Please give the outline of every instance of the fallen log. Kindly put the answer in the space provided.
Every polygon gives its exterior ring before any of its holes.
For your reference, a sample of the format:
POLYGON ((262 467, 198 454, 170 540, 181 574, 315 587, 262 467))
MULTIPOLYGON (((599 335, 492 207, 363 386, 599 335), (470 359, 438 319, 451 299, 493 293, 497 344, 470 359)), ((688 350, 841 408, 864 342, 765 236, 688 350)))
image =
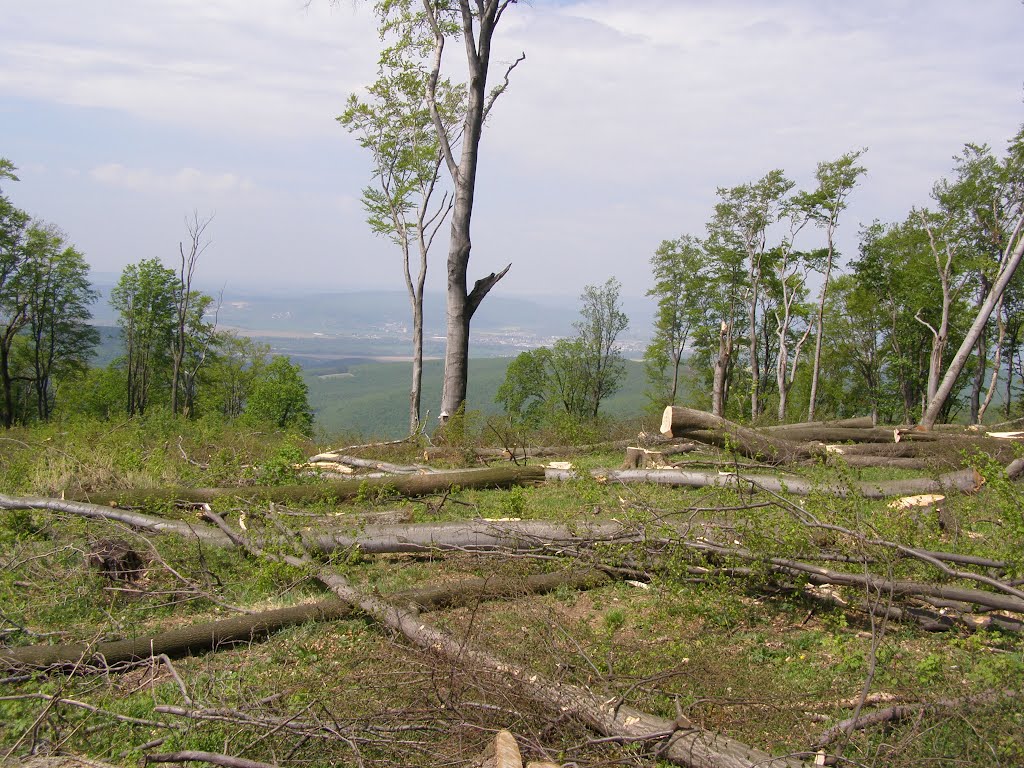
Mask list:
POLYGON ((533 483, 543 479, 543 469, 538 467, 502 466, 493 468, 440 471, 430 474, 414 474, 332 480, 320 484, 256 487, 129 489, 74 493, 69 492, 68 497, 77 501, 97 501, 101 503, 137 507, 149 504, 181 502, 201 504, 210 503, 218 498, 231 497, 243 500, 265 500, 286 504, 334 503, 354 498, 360 495, 372 496, 376 493, 392 493, 412 497, 442 492, 455 486, 463 488, 496 488, 533 483))
MULTIPOLYGON (((0 671, 13 670, 96 667, 142 660, 163 655, 173 658, 219 650, 241 643, 246 644, 260 640, 286 627, 309 622, 334 621, 352 617, 354 610, 350 604, 332 598, 313 603, 249 614, 211 622, 206 622, 130 639, 94 643, 46 644, 0 649, 0 671)), ((485 600, 551 592, 561 587, 589 589, 612 582, 612 577, 594 568, 573 571, 539 574, 516 579, 468 577, 457 581, 394 593, 388 598, 398 604, 415 606, 418 610, 429 611, 485 600)))
POLYGON ((672 764, 696 768, 796 768, 806 764, 793 758, 775 757, 721 734, 701 728, 682 717, 672 720, 647 713, 624 704, 616 705, 616 699, 599 696, 588 688, 550 679, 536 671, 499 658, 484 650, 467 646, 465 640, 452 637, 426 622, 416 614, 354 588, 343 577, 321 570, 317 576, 341 599, 359 606, 366 614, 382 625, 402 635, 413 645, 463 669, 476 667, 515 685, 523 695, 561 717, 573 718, 605 736, 630 741, 646 741, 653 747, 657 746, 659 756, 672 764))
POLYGON ((618 522, 583 522, 576 524, 564 524, 541 520, 513 521, 492 521, 480 519, 421 524, 377 525, 362 526, 357 532, 306 532, 302 540, 308 550, 325 553, 348 548, 358 548, 360 552, 368 554, 407 553, 448 550, 477 552, 576 549, 602 542, 641 542, 644 536, 639 528, 629 528, 618 522))
POLYGON ((327 463, 345 466, 356 469, 370 469, 386 473, 399 474, 432 473, 436 471, 431 468, 421 465, 400 465, 392 463, 333 453, 320 453, 308 459, 309 464, 327 463))
POLYGON ((745 457, 775 463, 784 463, 826 455, 823 447, 803 445, 783 438, 766 435, 705 412, 678 406, 669 406, 664 410, 660 433, 670 437, 685 437, 732 450, 745 457))
POLYGON ((869 416, 844 419, 803 422, 765 427, 765 431, 775 434, 784 434, 788 431, 819 428, 871 429, 875 427, 874 420, 869 416))
POLYGON ((205 543, 223 547, 232 545, 230 539, 222 531, 203 525, 198 525, 187 522, 167 519, 110 506, 45 497, 19 497, 0 494, 0 509, 42 509, 94 519, 104 519, 125 524, 135 529, 158 533, 170 532, 190 538, 197 538, 205 543))
MULTIPOLYGON (((743 474, 672 469, 626 470, 613 470, 597 469, 591 471, 592 476, 603 482, 634 483, 649 483, 661 485, 702 488, 707 487, 730 488, 745 492, 754 492, 760 490, 804 496, 814 493, 846 497, 853 495, 874 499, 957 490, 967 493, 976 491, 984 481, 975 470, 969 469, 944 474, 936 478, 916 478, 876 482, 858 481, 842 484, 817 482, 790 475, 743 474)), ((544 475, 549 481, 578 479, 578 474, 571 470, 547 468, 544 475)))
MULTIPOLYGON (((904 438, 893 429, 877 428, 807 427, 800 425, 794 425, 790 428, 785 430, 764 430, 774 437, 782 437, 789 440, 802 443, 816 442, 823 443, 894 443, 901 442, 904 438)), ((928 434, 928 439, 934 439, 934 435, 928 434)), ((920 436, 911 438, 920 441, 920 436)))

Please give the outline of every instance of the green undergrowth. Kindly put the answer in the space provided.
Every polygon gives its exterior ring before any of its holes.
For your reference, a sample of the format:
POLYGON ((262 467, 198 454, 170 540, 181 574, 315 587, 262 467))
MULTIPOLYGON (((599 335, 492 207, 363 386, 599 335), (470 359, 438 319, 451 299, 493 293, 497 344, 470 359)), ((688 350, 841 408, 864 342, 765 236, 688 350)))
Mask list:
MULTIPOLYGON (((1022 699, 1001 694, 1024 691, 1024 642, 1019 635, 995 630, 926 632, 910 621, 872 619, 856 606, 865 598, 882 605, 900 602, 883 589, 809 589, 799 576, 779 577, 765 567, 769 558, 813 561, 821 567, 863 574, 866 566, 841 560, 868 556, 871 572, 883 577, 972 586, 871 540, 1004 560, 1018 579, 1024 529, 1021 492, 981 458, 976 463, 988 481, 976 495, 948 495, 944 509, 957 523, 951 530, 933 508, 898 510, 883 502, 825 495, 771 497, 722 489, 682 489, 601 482, 585 470, 619 466, 622 451, 565 457, 582 471, 578 480, 499 490, 458 490, 412 500, 370 491, 349 503, 299 509, 220 498, 212 509, 274 554, 301 554, 299 535, 390 521, 429 523, 472 518, 555 520, 571 526, 612 519, 647 535, 645 544, 604 542, 570 558, 564 551, 506 556, 440 552, 373 556, 349 548, 298 568, 168 535, 144 537, 122 525, 42 511, 0 511, 0 645, 9 646, 131 637, 256 610, 322 599, 330 594, 312 575, 327 568, 367 591, 382 595, 471 576, 512 579, 599 563, 628 578, 583 592, 561 587, 553 593, 474 603, 420 616, 444 628, 468 650, 479 647, 561 683, 588 687, 602 697, 673 719, 680 717, 774 754, 806 752, 824 730, 850 715, 868 680, 866 712, 894 704, 947 703, 886 727, 853 733, 841 746, 845 761, 871 766, 1024 764, 1022 699), (138 551, 145 565, 140 580, 123 583, 101 574, 86 561, 91 548, 104 539, 119 539, 138 551), (700 538, 729 545, 749 557, 699 551, 680 542, 700 538)), ((468 652, 458 665, 416 649, 361 617, 282 629, 268 639, 168 663, 152 660, 118 670, 22 675, 0 671, 0 755, 74 753, 122 765, 136 764, 146 751, 209 750, 285 766, 473 764, 496 728, 512 729, 530 758, 584 766, 658 763, 642 744, 615 745, 529 701, 499 676, 474 666, 468 652), (159 708, 220 711, 219 719, 189 718, 159 708), (98 712, 38 698, 40 693, 88 704, 98 712)), ((59 494, 60 490, 295 482, 300 458, 343 442, 244 432, 153 417, 153 421, 11 431, 0 444, 3 493, 59 494)), ((798 471, 822 486, 903 477, 909 473, 810 467, 798 471)), ((398 463, 422 462, 424 446, 403 444, 360 454, 398 463)), ((207 526, 199 510, 164 504, 143 511, 207 526)), ((477 458, 460 446, 445 452, 434 466, 472 466, 477 458)))

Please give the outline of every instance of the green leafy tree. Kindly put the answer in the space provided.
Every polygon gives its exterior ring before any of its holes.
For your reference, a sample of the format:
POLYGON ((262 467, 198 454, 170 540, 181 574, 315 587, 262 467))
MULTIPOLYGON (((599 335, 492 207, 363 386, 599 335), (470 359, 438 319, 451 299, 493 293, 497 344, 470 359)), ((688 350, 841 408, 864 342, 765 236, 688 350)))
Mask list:
POLYGON ((644 355, 645 371, 649 386, 648 397, 654 407, 659 410, 668 405, 675 405, 678 399, 681 369, 686 348, 695 329, 707 325, 712 298, 712 277, 708 253, 702 242, 693 236, 687 235, 674 240, 663 241, 652 258, 651 263, 655 284, 646 295, 656 297, 658 302, 653 335, 644 355))
POLYGON ((546 419, 551 407, 550 398, 552 394, 549 378, 552 351, 547 346, 521 353, 510 363, 506 371, 506 377, 496 393, 495 400, 514 421, 521 425, 534 428, 540 426, 546 419))
POLYGON ((36 415, 44 421, 50 418, 59 386, 66 386, 84 375, 99 339, 99 333, 89 322, 92 316, 90 308, 98 296, 88 280, 89 267, 83 255, 75 248, 66 244, 65 236, 54 227, 35 225, 29 230, 26 246, 28 256, 26 277, 28 322, 25 328, 31 382, 35 395, 36 415))
POLYGON ((761 415, 764 385, 760 370, 769 368, 772 338, 765 321, 774 307, 772 296, 767 288, 774 270, 772 262, 773 249, 768 244, 768 232, 780 219, 786 209, 788 196, 794 185, 781 170, 772 170, 756 182, 718 189, 719 199, 708 233, 717 241, 718 246, 744 259, 746 268, 745 301, 748 328, 747 337, 750 384, 751 418, 756 419, 761 415))
POLYGON ((846 209, 848 197, 862 175, 866 173, 866 169, 857 164, 865 149, 846 153, 835 161, 819 163, 816 171, 817 187, 811 200, 814 221, 826 234, 826 252, 815 325, 815 348, 813 357, 808 410, 808 421, 814 421, 820 373, 821 350, 824 339, 825 317, 825 304, 837 252, 835 244, 835 237, 841 213, 846 209))
POLYGON ((601 403, 620 388, 626 368, 616 339, 628 325, 628 319, 621 309, 619 299, 620 284, 613 277, 602 286, 587 286, 581 296, 581 319, 573 325, 578 333, 572 338, 559 340, 550 347, 522 353, 510 365, 496 398, 508 414, 531 426, 544 422, 553 424, 562 414, 578 422, 594 420, 599 416, 601 403))
POLYGON ((253 424, 268 424, 280 429, 293 429, 303 433, 311 433, 313 417, 308 401, 308 389, 301 375, 301 367, 292 363, 288 357, 279 356, 257 370, 245 405, 244 420, 253 424))
MULTIPOLYGON (((17 336, 28 322, 28 308, 25 267, 28 257, 25 247, 30 219, 28 214, 14 206, 5 195, 0 194, 0 387, 2 391, 0 423, 9 428, 15 419, 15 390, 12 369, 12 353, 17 336)), ((17 180, 14 167, 7 159, 0 159, 0 178, 17 180)))
MULTIPOLYGON (((380 78, 368 89, 369 99, 363 100, 354 94, 349 97, 346 110, 337 120, 358 136, 360 145, 369 151, 373 160, 372 175, 375 182, 363 190, 362 201, 374 233, 389 237, 400 249, 405 283, 412 310, 413 344, 413 366, 410 393, 410 434, 415 434, 420 428, 423 357, 423 301, 429 249, 455 203, 447 190, 437 199, 443 153, 435 132, 433 116, 426 103, 428 75, 405 58, 387 54, 382 57, 380 78), (414 277, 411 265, 413 251, 418 254, 418 267, 414 277)), ((439 80, 433 89, 436 112, 450 143, 453 139, 452 130, 463 119, 463 95, 447 80, 439 80)))
POLYGON ((125 350, 124 367, 126 378, 126 408, 129 415, 143 414, 150 402, 157 382, 160 387, 169 386, 171 374, 170 358, 175 331, 175 296, 177 285, 175 273, 161 264, 158 259, 148 259, 126 267, 111 294, 111 305, 119 314, 118 320, 125 350))
POLYGON ((525 56, 521 57, 507 67, 502 82, 489 90, 488 83, 493 38, 500 20, 514 0, 440 0, 386 0, 376 4, 382 37, 391 36, 398 41, 385 55, 410 61, 426 73, 426 101, 446 168, 452 180, 454 195, 447 263, 447 337, 441 409, 442 420, 464 408, 468 383, 469 335, 471 318, 485 297, 507 272, 508 268, 479 279, 469 289, 468 274, 471 249, 471 223, 476 191, 479 149, 484 123, 496 100, 507 88, 510 72, 525 56), (465 114, 453 142, 442 116, 438 95, 446 41, 460 37, 465 54, 465 114))
POLYGON ((242 415, 256 380, 267 365, 270 357, 270 347, 246 337, 241 337, 229 332, 217 332, 198 393, 197 411, 204 414, 215 413, 226 419, 235 419, 242 415))
POLYGON ((620 388, 626 372, 625 364, 617 340, 620 334, 628 328, 629 320, 621 308, 620 296, 621 284, 614 278, 609 278, 603 286, 587 285, 581 295, 581 319, 574 324, 577 334, 578 349, 574 350, 579 356, 581 363, 579 375, 583 383, 583 406, 592 418, 597 418, 601 403, 620 388))

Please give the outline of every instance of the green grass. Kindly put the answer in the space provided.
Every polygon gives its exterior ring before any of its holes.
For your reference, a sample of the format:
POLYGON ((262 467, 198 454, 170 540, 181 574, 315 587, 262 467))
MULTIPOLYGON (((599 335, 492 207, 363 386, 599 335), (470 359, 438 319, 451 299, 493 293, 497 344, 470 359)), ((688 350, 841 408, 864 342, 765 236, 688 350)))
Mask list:
MULTIPOLYGON (((662 520, 702 522, 762 555, 813 558, 829 547, 857 555, 864 545, 806 532, 782 507, 751 507, 749 496, 728 491, 615 485, 589 479, 508 490, 461 490, 420 500, 363 499, 335 507, 299 510, 225 501, 217 507, 236 525, 244 512, 249 534, 313 528, 369 512, 402 510, 417 521, 494 517, 578 521, 615 519, 643 524, 656 545, 607 545, 593 550, 602 563, 651 571, 649 588, 619 582, 583 593, 564 588, 550 595, 489 602, 422 615, 464 641, 548 675, 670 719, 681 712, 696 723, 776 754, 806 749, 823 730, 852 713, 848 704, 864 684, 872 652, 872 627, 863 614, 814 600, 795 580, 787 585, 757 574, 748 579, 698 578, 692 568, 723 565, 675 545, 662 520)), ((58 694, 102 708, 99 714, 30 698, 0 700, 0 753, 18 757, 61 750, 123 765, 137 763, 149 742, 163 738, 158 751, 189 749, 222 752, 292 768, 357 764, 354 747, 366 766, 471 764, 496 728, 507 727, 523 738, 529 756, 585 766, 607 765, 641 748, 594 742, 596 734, 527 702, 493 674, 454 667, 361 619, 291 627, 263 642, 172 662, 192 705, 166 666, 151 662, 98 674, 37 676, 1 685, 0 697, 58 694), (161 704, 239 711, 254 722, 185 719, 156 711, 161 704), (118 722, 111 713, 158 721, 168 728, 118 722), (351 740, 328 738, 333 729, 351 740)), ((167 535, 152 537, 152 548, 125 526, 44 512, 0 511, 0 642, 9 646, 127 636, 224 616, 231 606, 253 609, 315 599, 327 594, 305 571, 167 535), (123 537, 148 554, 145 582, 128 591, 90 569, 84 559, 91 540, 109 536, 123 537)), ((291 456, 321 447, 286 434, 248 432, 212 423, 154 417, 117 424, 78 423, 7 432, 0 444, 0 492, 58 494, 62 488, 166 484, 207 485, 289 480, 291 456)), ((889 622, 875 652, 878 668, 871 689, 911 703, 978 694, 995 689, 1024 690, 1024 637, 993 632, 926 633, 911 623, 889 622)), ((1024 761, 1020 699, 965 703, 954 711, 929 712, 885 729, 853 734, 843 755, 858 765, 911 767, 955 760, 965 766, 1014 765, 1024 761)), ((993 477, 978 495, 950 497, 962 525, 959 535, 943 532, 932 517, 893 512, 884 503, 813 496, 795 502, 820 519, 912 545, 1003 558, 1020 551, 1022 491, 993 477)), ((470 575, 517 577, 574 566, 572 558, 454 554, 370 556, 342 552, 328 564, 355 584, 381 594, 470 575)), ((894 577, 948 581, 928 567, 873 548, 874 568, 894 577)), ((394 462, 415 460, 414 448, 401 446, 374 455, 394 462)), ((620 454, 572 457, 581 466, 609 466, 620 454)), ((199 522, 197 510, 161 508, 144 510, 199 522)), ((838 590, 849 603, 864 596, 855 590, 838 590)), ((828 480, 821 467, 805 471, 828 480)))

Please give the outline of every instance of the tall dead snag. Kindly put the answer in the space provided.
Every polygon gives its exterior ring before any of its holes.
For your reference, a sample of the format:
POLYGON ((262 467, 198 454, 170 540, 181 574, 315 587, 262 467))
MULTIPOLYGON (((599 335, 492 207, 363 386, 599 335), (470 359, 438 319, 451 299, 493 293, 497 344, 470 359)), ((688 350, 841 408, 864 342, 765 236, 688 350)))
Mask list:
POLYGON ((694 437, 693 432, 701 432, 700 440, 735 451, 746 457, 777 463, 784 463, 826 455, 824 448, 819 446, 804 446, 783 438, 769 437, 757 431, 702 411, 678 406, 669 406, 664 410, 660 433, 670 437, 694 437))

